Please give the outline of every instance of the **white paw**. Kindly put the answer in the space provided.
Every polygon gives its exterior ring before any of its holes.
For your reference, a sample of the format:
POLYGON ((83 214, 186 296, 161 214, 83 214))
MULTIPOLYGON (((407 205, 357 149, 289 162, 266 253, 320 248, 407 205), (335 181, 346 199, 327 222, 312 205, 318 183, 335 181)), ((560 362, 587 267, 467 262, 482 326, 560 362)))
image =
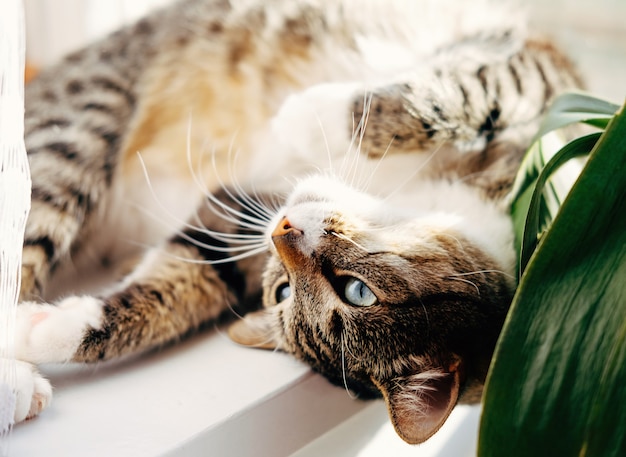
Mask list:
POLYGON ((56 305, 32 303, 21 303, 17 309, 15 354, 17 359, 32 363, 62 362, 70 361, 81 343, 87 331, 91 328, 100 328, 102 321, 102 302, 92 297, 85 296, 81 297, 70 297, 63 300, 56 305))
POLYGON ((8 376, 9 384, 4 384, 0 382, 0 403, 8 409, 0 408, 0 427, 19 422, 35 417, 50 404, 52 397, 52 389, 50 383, 38 373, 36 369, 32 364, 16 360, 4 360, 2 363, 3 368, 7 370, 10 365, 14 364, 16 377, 8 376))
MULTIPOLYGON (((355 83, 327 83, 314 86, 304 91, 288 97, 272 121, 272 132, 282 143, 290 146, 301 158, 310 160, 316 163, 323 163, 328 160, 329 156, 343 156, 349 150, 353 129, 351 117, 353 99, 361 86, 355 83)), ((356 118, 355 123, 360 121, 356 118)))
POLYGON ((350 150, 353 128, 351 116, 353 97, 363 88, 355 83, 329 83, 314 86, 302 92, 291 95, 287 98, 271 121, 268 129, 261 134, 255 143, 255 152, 250 164, 250 182, 258 183, 262 186, 268 183, 274 189, 282 184, 276 180, 276 176, 292 176, 327 169, 334 170, 350 150))

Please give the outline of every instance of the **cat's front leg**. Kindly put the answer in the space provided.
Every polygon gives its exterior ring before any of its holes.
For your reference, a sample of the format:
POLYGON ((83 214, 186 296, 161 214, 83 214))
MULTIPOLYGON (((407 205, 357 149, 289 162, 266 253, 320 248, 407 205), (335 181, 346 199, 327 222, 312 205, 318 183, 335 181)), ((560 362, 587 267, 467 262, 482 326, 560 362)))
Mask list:
MULTIPOLYGON (((140 353, 179 339, 235 307, 241 308, 251 304, 257 304, 260 299, 261 271, 265 262, 265 247, 259 244, 264 238, 263 233, 253 237, 252 222, 261 208, 248 197, 246 201, 250 208, 243 208, 242 203, 232 199, 229 191, 224 191, 201 206, 196 215, 182 230, 161 247, 150 250, 128 276, 100 296, 70 296, 54 304, 25 302, 18 305, 16 332, 16 357, 24 364, 83 362, 91 363, 140 353), (240 240, 253 240, 247 256, 241 249, 240 240), (232 213, 219 216, 217 206, 232 213), (236 220, 241 217, 241 226, 236 220)), ((36 392, 40 398, 34 410, 35 414, 46 405, 50 397, 49 392, 37 387, 36 392)), ((35 397, 24 381, 21 397, 35 397)), ((33 371, 33 376, 38 387, 42 382, 33 371)), ((19 413, 18 420, 30 415, 19 413)), ((260 223, 259 232, 263 232, 265 227, 260 223)))
POLYGON ((205 260, 193 255, 193 248, 172 244, 163 249, 156 249, 148 253, 135 270, 109 293, 99 296, 70 296, 54 304, 22 303, 17 310, 16 357, 20 360, 35 364, 44 363, 86 362, 92 363, 140 353, 180 338, 209 321, 218 317, 231 306, 236 306, 239 292, 234 285, 228 285, 220 274, 220 270, 202 262, 205 260))
POLYGON ((52 401, 52 388, 50 382, 39 373, 35 364, 49 362, 66 362, 71 360, 82 340, 88 328, 99 327, 102 323, 102 308, 95 299, 88 297, 71 297, 55 305, 25 302, 18 306, 16 317, 16 330, 15 353, 16 359, 6 363, 13 363, 15 367, 15 383, 12 387, 15 403, 14 421, 17 423, 38 416, 52 401))

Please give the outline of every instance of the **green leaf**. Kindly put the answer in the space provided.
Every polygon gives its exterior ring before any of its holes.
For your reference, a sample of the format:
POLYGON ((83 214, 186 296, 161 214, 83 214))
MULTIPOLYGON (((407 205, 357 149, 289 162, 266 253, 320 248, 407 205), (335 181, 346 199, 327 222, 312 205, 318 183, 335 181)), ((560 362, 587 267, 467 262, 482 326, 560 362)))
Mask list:
POLYGON ((606 131, 598 141, 584 169, 549 230, 542 238, 522 278, 498 344, 487 381, 479 441, 478 456, 622 456, 626 455, 626 388, 626 223, 626 116, 622 109, 609 124, 606 131))
POLYGON ((607 122, 611 119, 619 108, 619 106, 586 94, 573 92, 568 93, 556 98, 549 110, 541 125, 536 138, 540 138, 547 133, 575 122, 582 122, 601 127, 606 127, 607 122))
POLYGON ((563 142, 559 137, 554 134, 550 134, 543 137, 536 141, 533 145, 527 152, 520 166, 511 194, 511 214, 514 226, 516 247, 516 252, 520 253, 526 224, 526 220, 529 210, 534 190, 538 179, 545 165, 547 159, 552 155, 551 151, 555 150, 563 146, 563 142))
MULTIPOLYGON (((547 228, 553 217, 545 211, 542 211, 542 199, 547 181, 562 165, 573 158, 583 156, 588 154, 596 143, 601 134, 599 133, 594 133, 589 135, 576 139, 569 143, 556 153, 544 167, 535 183, 529 203, 524 228, 521 247, 520 262, 520 272, 522 272, 535 249, 540 236, 547 228)), ((558 199, 557 193, 553 190, 550 192, 558 199)))
POLYGON ((548 111, 532 146, 527 153, 520 167, 511 195, 511 211, 515 232, 516 249, 519 254, 519 273, 521 274, 536 246, 537 240, 550 225, 569 188, 556 187, 549 179, 564 164, 573 158, 589 154, 599 134, 567 145, 562 151, 555 154, 564 141, 552 131, 558 129, 574 122, 581 122, 604 129, 619 107, 609 102, 581 93, 566 93, 556 99, 548 111))

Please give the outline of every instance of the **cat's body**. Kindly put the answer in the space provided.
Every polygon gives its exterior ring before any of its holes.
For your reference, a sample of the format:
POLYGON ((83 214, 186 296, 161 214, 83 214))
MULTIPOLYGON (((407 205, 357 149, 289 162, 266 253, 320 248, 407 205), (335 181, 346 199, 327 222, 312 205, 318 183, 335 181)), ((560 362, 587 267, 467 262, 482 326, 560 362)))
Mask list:
MULTIPOLYGON (((265 310, 233 327, 232 336, 245 344, 278 347, 297 356, 334 381, 367 396, 384 394, 395 426, 404 439, 419 443, 436 431, 461 395, 476 402, 514 286, 515 271, 511 229, 503 200, 546 105, 558 93, 579 83, 569 63, 548 43, 527 37, 516 15, 491 3, 387 1, 258 1, 186 0, 71 56, 30 84, 26 96, 26 141, 33 178, 33 201, 24 248, 22 296, 26 301, 40 298, 53 271, 76 257, 92 263, 118 261, 140 246, 153 246, 130 274, 97 296, 67 297, 54 305, 22 303, 19 309, 17 355, 22 362, 94 362, 143 351, 177 339, 236 307, 244 311, 260 303, 263 276, 265 310), (257 255, 230 262, 224 260, 250 250, 257 255)), ((49 386, 24 363, 21 376, 35 379, 35 390, 22 390, 16 419, 37 414, 50 400, 49 386)))

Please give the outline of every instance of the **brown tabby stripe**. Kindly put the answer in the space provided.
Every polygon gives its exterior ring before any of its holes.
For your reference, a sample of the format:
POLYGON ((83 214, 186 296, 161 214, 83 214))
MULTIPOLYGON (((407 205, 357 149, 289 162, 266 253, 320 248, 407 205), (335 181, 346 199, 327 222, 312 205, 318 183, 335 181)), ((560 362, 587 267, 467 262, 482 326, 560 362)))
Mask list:
MULTIPOLYGON (((479 65, 473 72, 465 73, 447 65, 432 70, 433 78, 446 79, 445 93, 439 93, 440 88, 432 83, 430 78, 408 84, 396 84, 377 89, 373 92, 367 128, 363 136, 361 146, 369 155, 381 157, 390 150, 431 150, 445 141, 471 142, 482 137, 489 142, 497 139, 500 132, 505 131, 509 132, 517 127, 530 130, 528 126, 539 122, 540 117, 553 97, 566 89, 580 87, 581 81, 570 62, 551 46, 538 42, 529 41, 524 48, 504 62, 487 65, 479 65), (527 99, 536 111, 509 110, 505 119, 501 115, 503 107, 515 106, 521 98, 527 99), (394 124, 390 125, 388 119, 394 119, 394 124), (504 90, 510 86, 514 91, 504 90), (454 80, 458 86, 451 85, 454 80)), ((353 101, 353 116, 358 118, 364 115, 366 103, 361 95, 353 101)), ((490 39, 477 37, 473 45, 479 45, 490 39)), ((458 45, 454 45, 449 52, 461 49, 458 45)))
POLYGON ((54 242, 47 236, 43 236, 35 239, 29 239, 25 240, 24 245, 27 246, 37 246, 41 247, 44 251, 48 262, 51 262, 55 255, 56 247, 54 242))

